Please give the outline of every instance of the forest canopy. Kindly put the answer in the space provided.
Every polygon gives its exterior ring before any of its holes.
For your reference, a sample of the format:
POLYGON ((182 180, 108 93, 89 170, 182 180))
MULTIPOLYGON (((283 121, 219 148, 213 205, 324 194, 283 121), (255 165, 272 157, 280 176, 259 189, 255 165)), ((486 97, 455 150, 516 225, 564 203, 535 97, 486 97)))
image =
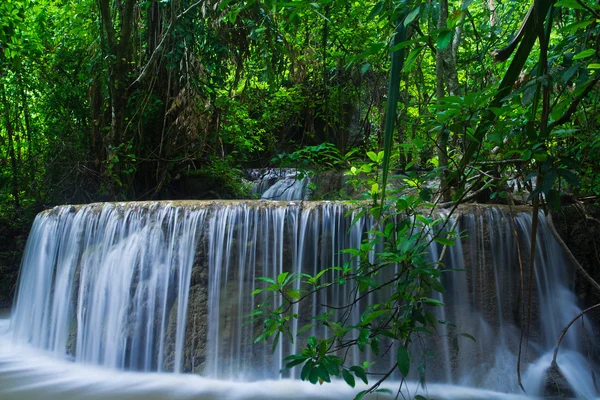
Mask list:
POLYGON ((94 0, 13 0, 0 3, 0 200, 5 218, 52 204, 112 200, 164 199, 181 197, 178 188, 188 175, 205 179, 208 189, 197 196, 243 197, 249 194, 242 183, 243 169, 294 163, 317 169, 349 169, 351 159, 368 159, 367 153, 381 151, 388 128, 387 156, 392 171, 430 171, 443 179, 441 198, 446 201, 485 188, 488 198, 501 196, 508 181, 525 185, 534 196, 543 192, 549 204, 557 204, 564 191, 580 196, 600 196, 598 114, 599 26, 600 6, 592 0, 472 1, 280 1, 94 0))

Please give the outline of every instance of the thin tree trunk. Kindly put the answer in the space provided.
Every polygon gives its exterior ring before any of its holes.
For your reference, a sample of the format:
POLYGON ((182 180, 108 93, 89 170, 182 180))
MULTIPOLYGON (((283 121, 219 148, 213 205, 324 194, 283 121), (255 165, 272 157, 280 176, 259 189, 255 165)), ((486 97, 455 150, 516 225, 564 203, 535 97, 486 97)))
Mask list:
MULTIPOLYGON (((436 138, 438 159, 438 168, 440 168, 440 192, 443 203, 451 201, 450 186, 448 182, 448 153, 447 148, 449 137, 449 131, 443 126, 438 133, 436 138)), ((436 54, 436 97, 439 102, 445 97, 446 93, 445 83, 449 84, 446 79, 445 64, 445 54, 451 46, 449 46, 442 50, 438 48, 436 54)), ((438 22, 438 29, 445 29, 447 25, 448 11, 448 0, 440 0, 440 12, 438 22)))
POLYGON ((14 204, 16 209, 20 209, 19 187, 18 170, 17 157, 15 153, 13 136, 14 138, 14 132, 12 122, 10 118, 10 106, 6 94, 4 85, 0 83, 0 89, 2 92, 2 98, 4 109, 4 117, 5 127, 7 134, 9 155, 11 164, 12 180, 12 192, 14 204))

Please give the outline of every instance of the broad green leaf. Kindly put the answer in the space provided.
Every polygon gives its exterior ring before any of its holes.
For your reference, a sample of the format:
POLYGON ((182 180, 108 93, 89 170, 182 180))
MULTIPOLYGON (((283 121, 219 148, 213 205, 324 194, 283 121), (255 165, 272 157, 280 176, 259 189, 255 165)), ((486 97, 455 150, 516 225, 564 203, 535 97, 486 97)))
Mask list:
POLYGON ((410 369, 410 359, 408 351, 406 347, 402 346, 399 346, 397 352, 397 365, 401 374, 404 376, 402 377, 407 377, 408 374, 410 369))
POLYGON ((555 3, 555 7, 561 7, 574 9, 579 10, 584 10, 584 8, 575 0, 561 0, 555 3))
POLYGON ((441 31, 438 35, 438 37, 436 43, 437 47, 439 50, 443 50, 447 48, 451 41, 452 37, 452 33, 450 30, 446 29, 441 31))
POLYGON ((289 369, 293 368, 293 367, 303 363, 306 361, 306 358, 302 358, 304 359, 299 359, 293 360, 285 365, 285 369, 289 369))
POLYGON ((438 300, 430 298, 422 298, 421 301, 426 304, 436 306, 443 306, 446 305, 442 302, 438 300))
POLYGON ((289 274, 288 272, 284 272, 284 273, 279 274, 277 280, 280 286, 283 286, 289 274))
POLYGON ((356 376, 357 377, 361 379, 366 384, 368 384, 368 380, 366 374, 366 372, 364 368, 360 366, 352 366, 350 369, 356 376))
POLYGON ((355 396, 354 400, 362 400, 363 398, 368 392, 367 390, 364 390, 360 392, 355 396))
POLYGON ((361 75, 363 75, 370 69, 371 65, 370 63, 364 63, 361 67, 361 71, 360 69, 361 75))
POLYGON ((576 60, 588 58, 595 54, 595 50, 593 49, 587 49, 573 56, 573 59, 576 60))
POLYGON ((454 246, 455 244, 456 243, 452 240, 444 238, 436 237, 438 238, 434 238, 434 241, 445 246, 454 246))
POLYGON ((351 372, 350 373, 347 369, 343 369, 342 372, 342 376, 344 380, 347 384, 353 388, 355 387, 355 381, 354 377, 351 372))
POLYGON ((420 9, 420 5, 419 5, 408 14, 404 21, 404 25, 405 27, 415 20, 415 19, 419 14, 420 9))
POLYGON ((589 25, 595 21, 593 20, 586 20, 588 21, 578 22, 566 26, 560 31, 568 34, 572 34, 576 32, 580 29, 584 29, 589 25))
POLYGON ((357 345, 360 351, 364 351, 365 348, 368 343, 371 331, 368 329, 363 329, 360 333, 358 338, 357 341, 357 345))
POLYGON ((371 344, 371 348, 374 354, 377 356, 379 355, 380 344, 380 340, 378 336, 376 336, 372 339, 371 344))

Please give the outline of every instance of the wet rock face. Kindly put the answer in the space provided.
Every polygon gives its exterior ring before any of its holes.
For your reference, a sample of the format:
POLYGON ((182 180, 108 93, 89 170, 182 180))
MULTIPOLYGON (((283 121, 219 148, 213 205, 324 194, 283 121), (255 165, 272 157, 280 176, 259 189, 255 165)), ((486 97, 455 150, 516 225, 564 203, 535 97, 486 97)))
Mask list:
POLYGON ((545 398, 555 399, 570 398, 576 398, 575 392, 563 375, 559 367, 555 365, 548 369, 547 373, 546 381, 544 385, 543 394, 545 398))
POLYGON ((9 309, 12 305, 17 284, 19 267, 22 253, 24 249, 28 231, 32 220, 17 222, 13 220, 4 219, 0 218, 0 309, 9 309))
POLYGON ((197 285, 190 288, 188 312, 188 319, 184 349, 183 368, 183 372, 190 372, 199 373, 204 372, 206 354, 207 352, 206 345, 206 341, 208 326, 206 322, 208 319, 208 299, 207 286, 197 285))
MULTIPOLYGON (((191 272, 185 338, 183 349, 182 372, 200 373, 204 372, 207 349, 206 347, 208 328, 208 278, 207 239, 206 235, 202 235, 197 245, 193 267, 191 272)), ((175 371, 175 364, 177 317, 177 300, 175 300, 169 318, 169 327, 165 350, 166 354, 163 367, 167 371, 175 371)))
MULTIPOLYGON (((576 204, 562 208, 557 212, 553 213, 554 224, 559 234, 581 265, 596 281, 600 283, 600 206, 596 205, 581 206, 576 204)), ((583 305, 587 307, 597 304, 600 300, 600 293, 596 293, 590 283, 578 273, 574 271, 572 288, 583 305)), ((593 320, 600 321, 600 310, 587 315, 593 320)), ((600 336, 600 331, 597 331, 597 336, 600 336)))
MULTIPOLYGON (((574 255, 580 263, 591 275, 596 281, 600 281, 600 206, 573 206, 563 207, 559 212, 553 213, 554 222, 557 230, 574 255)), ((588 303, 589 300, 600 300, 600 293, 594 293, 588 283, 576 277, 576 292, 580 298, 588 303)))

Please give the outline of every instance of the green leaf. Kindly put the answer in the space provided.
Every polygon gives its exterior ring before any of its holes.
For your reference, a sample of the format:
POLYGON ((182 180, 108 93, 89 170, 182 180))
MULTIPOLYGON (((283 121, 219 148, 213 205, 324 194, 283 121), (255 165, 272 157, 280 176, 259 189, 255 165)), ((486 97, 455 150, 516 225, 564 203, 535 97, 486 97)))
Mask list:
POLYGON ((310 373, 314 364, 312 360, 308 360, 304 366, 301 371, 301 376, 300 374, 301 380, 305 381, 308 380, 309 376, 310 373))
POLYGON ((380 344, 380 340, 378 336, 376 336, 372 339, 371 344, 371 348, 373 352, 376 356, 379 355, 380 344))
POLYGON ((421 298, 420 300, 424 303, 428 305, 439 306, 443 306, 446 305, 442 302, 438 300, 430 298, 421 298))
POLYGON ((463 0, 463 3, 461 8, 463 11, 467 10, 469 6, 473 3, 474 0, 463 0))
POLYGON ((350 369, 356 376, 357 377, 361 379, 365 384, 368 384, 368 380, 364 368, 359 366, 352 366, 350 369))
POLYGON ((380 14, 384 7, 386 3, 387 2, 381 1, 374 6, 369 15, 367 18, 369 20, 373 20, 374 17, 380 14))
POLYGON ((406 17, 404 21, 404 26, 407 27, 410 23, 414 21, 415 19, 419 14, 420 9, 420 5, 419 5, 409 13, 406 17))
POLYGON ((573 60, 585 59, 594 55, 595 51, 594 49, 587 49, 573 56, 573 60))
POLYGON ((325 366, 321 364, 317 367, 316 371, 318 378, 319 381, 331 382, 330 375, 325 366))
POLYGON ((575 0, 561 0, 557 2, 556 1, 555 7, 561 7, 574 9, 579 10, 584 10, 584 8, 575 0))
POLYGON ((467 333, 460 333, 461 336, 468 338, 474 342, 476 342, 476 341, 475 337, 467 333))
POLYGON ((360 283, 365 285, 367 287, 378 288, 379 284, 375 279, 369 276, 357 276, 355 279, 360 283))
POLYGON ((452 37, 452 33, 450 30, 446 29, 441 31, 438 35, 438 37, 436 43, 437 47, 439 50, 443 50, 447 48, 451 41, 452 37))
POLYGON ((410 369, 410 359, 408 351, 404 346, 399 346, 397 352, 397 365, 401 374, 404 376, 402 377, 407 377, 408 374, 410 369))
POLYGON ((351 372, 350 373, 347 369, 343 369, 342 374, 342 376, 344 380, 347 384, 353 388, 355 387, 355 381, 354 377, 351 372))
POLYGON ((367 390, 364 390, 360 392, 355 396, 354 400, 362 400, 363 398, 368 392, 367 390))
POLYGON ((576 22, 566 26, 560 30, 563 32, 567 34, 572 34, 576 32, 580 29, 584 29, 593 22, 595 21, 593 20, 585 20, 587 21, 580 22, 576 22))
POLYGON ((427 202, 431 200, 432 194, 433 193, 431 189, 426 187, 419 191, 419 196, 422 200, 427 202))
POLYGON ((360 69, 361 75, 363 75, 370 69, 371 65, 370 63, 364 63, 361 67, 361 71, 360 69))
POLYGON ((285 272, 278 275, 277 280, 280 286, 283 286, 285 282, 287 277, 290 274, 287 272, 285 272))
POLYGON ((567 169, 561 168, 558 169, 558 174, 563 178, 571 185, 577 187, 581 186, 581 184, 577 175, 571 171, 567 169))
POLYGON ((404 63, 402 71, 407 72, 411 70, 420 53, 425 49, 425 46, 418 46, 411 50, 410 52, 406 58, 406 62, 404 63))
POLYGON ((389 313, 389 310, 385 309, 384 310, 370 311, 371 312, 368 311, 364 312, 361 316, 361 323, 362 325, 366 325, 370 323, 381 315, 389 313))
POLYGON ((436 237, 438 238, 434 238, 434 241, 445 246, 454 246, 455 244, 456 243, 452 240, 444 238, 436 237))
POLYGON ((297 365, 304 363, 306 360, 306 358, 302 358, 304 359, 297 359, 290 362, 285 365, 285 369, 290 369, 297 365))
POLYGON ((369 340, 370 334, 371 333, 369 329, 363 329, 360 333, 358 338, 357 341, 357 345, 360 351, 364 351, 365 347, 367 344, 369 340))

